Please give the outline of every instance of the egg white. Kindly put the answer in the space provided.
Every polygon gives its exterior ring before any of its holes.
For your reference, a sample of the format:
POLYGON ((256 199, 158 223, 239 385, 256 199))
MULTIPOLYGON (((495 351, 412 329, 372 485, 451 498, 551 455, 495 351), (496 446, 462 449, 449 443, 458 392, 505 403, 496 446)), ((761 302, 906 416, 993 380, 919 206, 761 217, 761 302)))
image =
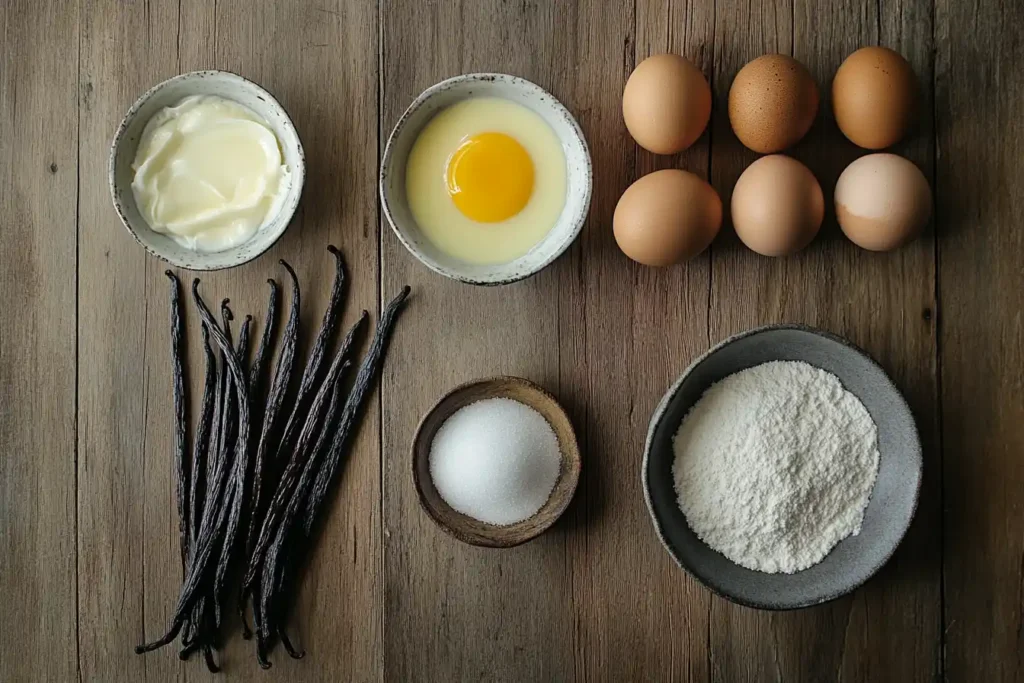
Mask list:
POLYGON ((507 263, 524 255, 554 227, 565 205, 567 181, 566 158, 559 138, 539 114, 522 105, 501 98, 479 97, 465 100, 443 110, 426 125, 414 143, 407 162, 406 190, 409 207, 422 233, 441 251, 466 262, 481 265, 507 263), (471 220, 459 211, 448 193, 446 176, 449 159, 465 138, 485 132, 503 133, 515 139, 528 153, 534 165, 534 189, 527 204, 519 213, 502 222, 484 223, 471 220))

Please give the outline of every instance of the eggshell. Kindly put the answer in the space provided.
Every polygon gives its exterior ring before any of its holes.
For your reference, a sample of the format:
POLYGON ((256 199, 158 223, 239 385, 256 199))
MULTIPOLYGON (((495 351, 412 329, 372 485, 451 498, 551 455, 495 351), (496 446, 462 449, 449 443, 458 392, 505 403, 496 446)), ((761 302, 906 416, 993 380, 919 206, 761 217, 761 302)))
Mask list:
POLYGON ((915 76, 910 64, 898 53, 883 47, 865 47, 851 54, 838 69, 832 85, 832 106, 837 124, 846 137, 856 145, 869 149, 882 149, 900 141, 912 124, 916 113, 917 87, 915 76))
POLYGON ((638 65, 629 78, 624 89, 622 103, 623 117, 628 130, 637 143, 649 151, 659 154, 677 153, 692 145, 700 136, 708 124, 711 108, 711 89, 701 70, 684 58, 674 54, 659 54, 647 58, 638 65))
POLYGON ((731 214, 734 227, 741 240, 753 251, 766 256, 781 256, 795 253, 809 244, 819 231, 824 215, 824 199, 819 183, 808 168, 794 159, 783 155, 771 155, 759 159, 750 165, 739 178, 734 188, 731 203, 731 214))
POLYGON ((718 194, 709 184, 694 174, 682 170, 668 169, 654 172, 637 180, 622 195, 616 207, 613 218, 613 232, 620 249, 631 259, 648 266, 667 266, 696 256, 710 245, 720 228, 722 220, 722 204, 718 194))
POLYGON ((747 147, 756 152, 768 154, 781 151, 797 143, 809 130, 817 114, 819 99, 817 87, 809 71, 798 61, 788 56, 777 54, 768 54, 749 62, 738 72, 730 88, 728 106, 730 123, 738 139, 747 147))
POLYGON ((917 166, 900 156, 884 153, 864 156, 850 164, 839 177, 835 190, 836 217, 844 234, 857 245, 872 251, 889 251, 905 244, 920 234, 930 218, 932 209, 932 195, 927 179, 917 166))

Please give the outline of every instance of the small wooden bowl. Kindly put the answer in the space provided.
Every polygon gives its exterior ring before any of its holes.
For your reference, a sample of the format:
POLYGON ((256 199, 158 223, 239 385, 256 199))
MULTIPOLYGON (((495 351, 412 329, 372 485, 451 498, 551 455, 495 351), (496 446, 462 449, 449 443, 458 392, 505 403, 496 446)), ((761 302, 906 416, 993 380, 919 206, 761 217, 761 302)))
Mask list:
POLYGON ((552 395, 534 383, 522 378, 502 376, 474 381, 457 387, 449 392, 428 412, 419 425, 412 446, 413 477, 421 505, 428 515, 445 531, 461 541, 478 546, 508 548, 527 542, 547 530, 564 512, 572 498, 578 482, 581 468, 581 458, 572 424, 564 410, 552 395), (434 485, 429 468, 429 455, 434 436, 442 424, 459 409, 474 402, 491 398, 509 398, 532 407, 546 419, 554 431, 559 444, 561 459, 560 471, 551 495, 538 512, 530 518, 508 526, 497 526, 478 521, 451 508, 441 497, 434 485))

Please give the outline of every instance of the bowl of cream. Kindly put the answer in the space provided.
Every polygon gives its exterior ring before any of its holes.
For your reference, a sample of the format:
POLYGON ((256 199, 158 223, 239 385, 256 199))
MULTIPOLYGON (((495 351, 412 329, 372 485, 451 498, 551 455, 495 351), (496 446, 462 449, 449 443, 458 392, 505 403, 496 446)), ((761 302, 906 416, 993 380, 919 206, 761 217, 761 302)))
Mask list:
POLYGON ((475 285, 500 285, 520 280, 541 270, 563 253, 581 232, 588 213, 592 186, 592 165, 587 143, 576 120, 557 99, 534 83, 514 76, 488 72, 453 77, 423 91, 402 115, 389 138, 381 161, 380 190, 383 213, 400 241, 421 263, 444 276, 475 285))
POLYGON ((270 248, 285 231, 299 202, 304 178, 304 154, 295 127, 283 107, 266 90, 237 74, 221 71, 201 71, 176 76, 153 87, 135 102, 121 123, 113 139, 109 164, 109 181, 114 207, 126 228, 149 252, 175 266, 195 270, 213 270, 236 266, 252 260, 270 248))

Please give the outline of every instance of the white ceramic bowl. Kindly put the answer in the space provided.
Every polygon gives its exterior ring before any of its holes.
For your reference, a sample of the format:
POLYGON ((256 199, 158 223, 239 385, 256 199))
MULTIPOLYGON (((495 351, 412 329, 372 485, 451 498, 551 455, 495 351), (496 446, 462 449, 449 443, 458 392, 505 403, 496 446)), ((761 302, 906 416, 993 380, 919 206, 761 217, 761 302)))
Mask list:
POLYGON ((298 205, 304 180, 305 164, 303 149, 293 124, 283 107, 265 89, 232 72, 210 70, 182 74, 156 85, 139 98, 128 111, 113 138, 109 161, 109 184, 115 210, 126 228, 147 251, 175 266, 195 270, 213 270, 233 267, 254 259, 271 247, 285 231, 298 205), (216 253, 202 253, 182 247, 166 235, 153 231, 139 212, 131 187, 134 174, 132 166, 145 125, 160 110, 192 95, 215 95, 238 102, 259 114, 274 132, 281 146, 284 160, 291 173, 284 201, 277 215, 248 241, 236 247, 216 253))
POLYGON ((380 176, 380 192, 384 214, 399 239, 416 258, 436 272, 459 281, 480 285, 507 284, 527 277, 541 270, 566 250, 581 231, 589 209, 592 186, 592 169, 589 151, 581 129, 567 109, 550 94, 535 84, 519 77, 489 72, 454 77, 430 87, 417 97, 401 117, 391 134, 383 155, 380 176), (567 164, 567 193, 565 205, 555 225, 544 238, 525 255, 508 263, 493 265, 470 264, 441 252, 423 235, 410 211, 405 191, 406 165, 411 148, 425 125, 440 111, 462 100, 477 96, 500 97, 527 107, 539 114, 552 128, 560 140, 567 164))

